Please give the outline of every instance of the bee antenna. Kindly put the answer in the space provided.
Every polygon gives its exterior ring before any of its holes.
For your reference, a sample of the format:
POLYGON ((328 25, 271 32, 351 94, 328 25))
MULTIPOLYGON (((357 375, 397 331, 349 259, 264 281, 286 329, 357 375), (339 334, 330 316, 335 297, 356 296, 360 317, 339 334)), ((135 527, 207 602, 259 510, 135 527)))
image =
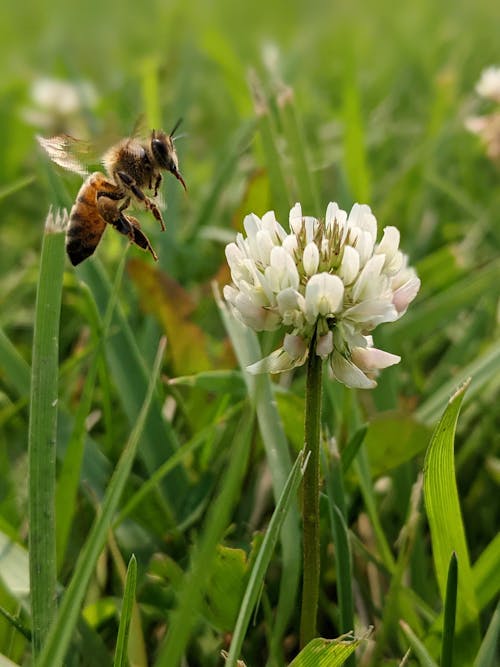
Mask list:
POLYGON ((171 132, 170 133, 171 138, 182 122, 182 117, 180 117, 174 126, 171 132))

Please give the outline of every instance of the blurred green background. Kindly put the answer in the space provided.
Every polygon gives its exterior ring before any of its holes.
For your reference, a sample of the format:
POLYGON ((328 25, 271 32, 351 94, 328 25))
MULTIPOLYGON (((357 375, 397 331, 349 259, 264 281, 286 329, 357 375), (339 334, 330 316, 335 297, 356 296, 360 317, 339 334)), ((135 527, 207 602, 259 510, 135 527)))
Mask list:
MULTIPOLYGON (((460 423, 457 469, 472 560, 490 543, 498 524, 498 503, 490 502, 497 492, 499 413, 498 296, 500 233, 500 171, 487 158, 479 140, 464 129, 464 118, 483 109, 473 89, 484 67, 500 63, 500 4, 494 0, 395 3, 383 0, 236 3, 228 0, 179 2, 7 2, 0 5, 0 326, 24 360, 30 362, 34 305, 43 223, 50 204, 70 206, 82 180, 51 165, 36 143, 34 135, 65 131, 105 146, 130 132, 141 113, 149 126, 169 130, 180 116, 183 120, 176 145, 188 195, 167 175, 162 186, 167 230, 163 234, 148 214, 137 213, 160 258, 158 265, 132 247, 120 302, 147 365, 152 361, 160 333, 167 332, 170 344, 165 371, 170 377, 235 365, 209 288, 212 279, 228 282, 223 250, 250 210, 260 215, 272 207, 286 226, 289 206, 302 200, 304 213, 322 216, 330 199, 348 210, 355 201, 371 204, 380 226, 395 225, 401 230, 401 245, 422 277, 422 292, 402 322, 375 335, 377 346, 403 356, 400 367, 384 372, 377 390, 362 398, 363 413, 374 419, 371 429, 371 462, 378 475, 390 468, 382 444, 392 424, 377 427, 376 417, 387 408, 410 414, 419 406, 419 426, 409 425, 416 453, 424 450, 428 433, 469 364, 479 363, 479 389, 470 391, 460 423), (92 99, 68 115, 53 114, 44 120, 32 92, 39 81, 48 77, 92 89, 92 99), (294 126, 307 147, 307 168, 302 173, 294 160, 294 136, 284 119, 282 103, 291 89, 294 126)), ((0 366, 2 465, 13 472, 1 500, 2 514, 22 537, 25 526, 25 501, 14 483, 25 478, 27 418, 26 397, 0 366)), ((74 413, 84 375, 89 316, 84 293, 75 279, 87 275, 66 266, 61 333, 61 396, 74 413)), ((113 423, 98 423, 93 433, 109 460, 115 460, 129 431, 118 378, 111 375, 109 387, 102 378, 93 402, 113 423)), ((181 442, 214 419, 215 409, 199 388, 186 396, 185 412, 175 425, 181 442)), ((395 480, 396 498, 383 515, 389 542, 394 543, 407 506, 397 502, 397 490, 407 502, 417 466, 395 480)), ((110 229, 95 253, 112 280, 127 243, 110 229)), ((285 428, 294 445, 300 445, 301 415, 292 402, 285 413, 285 428)), ((193 506, 212 490, 212 470, 207 491, 194 476, 193 506)), ((238 516, 244 525, 252 509, 244 503, 238 516)), ((82 540, 79 534, 68 554, 77 553, 82 540)), ((421 572, 419 593, 430 586, 421 572)), ((393 460, 405 464, 410 457, 400 453, 393 460)), ((341 387, 332 391, 348 403, 341 387)), ((301 393, 303 378, 299 373, 296 388, 301 393)), ((209 467, 210 455, 199 465, 209 467)), ((396 420, 395 439, 402 425, 396 420)))

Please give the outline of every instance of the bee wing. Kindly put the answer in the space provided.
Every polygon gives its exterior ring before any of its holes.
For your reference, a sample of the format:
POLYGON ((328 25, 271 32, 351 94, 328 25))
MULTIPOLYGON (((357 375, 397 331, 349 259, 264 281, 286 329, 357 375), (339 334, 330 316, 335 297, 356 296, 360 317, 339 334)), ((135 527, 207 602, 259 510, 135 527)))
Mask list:
POLYGON ((85 177, 89 173, 88 169, 84 166, 86 162, 90 162, 90 145, 86 142, 75 138, 70 135, 63 134, 54 136, 49 138, 45 138, 38 135, 36 138, 39 144, 53 162, 58 165, 72 172, 77 173, 85 177))

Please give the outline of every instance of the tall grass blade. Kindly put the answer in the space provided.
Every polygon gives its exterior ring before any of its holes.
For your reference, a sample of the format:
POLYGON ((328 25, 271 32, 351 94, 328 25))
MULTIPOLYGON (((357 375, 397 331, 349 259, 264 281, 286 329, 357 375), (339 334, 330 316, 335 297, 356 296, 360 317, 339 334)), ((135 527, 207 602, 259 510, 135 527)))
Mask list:
POLYGON ((304 455, 302 451, 297 458, 293 466, 274 511, 265 536, 254 564, 240 609, 233 634, 229 655, 225 667, 235 667, 241 650, 250 619, 261 590, 266 572, 277 542, 282 525, 288 511, 293 504, 304 472, 304 455))
POLYGON ((94 523, 76 564, 71 581, 63 597, 57 618, 52 625, 38 663, 36 667, 59 667, 62 663, 69 646, 78 618, 83 599, 97 560, 106 541, 107 533, 110 527, 131 469, 147 416, 151 405, 165 347, 165 339, 161 340, 149 384, 138 419, 125 447, 106 491, 101 511, 94 523))
POLYGON ((128 663, 128 641, 130 628, 130 624, 135 597, 135 593, 137 577, 137 562, 135 556, 132 555, 128 565, 125 583, 125 587, 117 640, 113 665, 115 667, 127 667, 128 663))
POLYGON ((56 439, 58 405, 59 329, 64 261, 64 227, 68 218, 58 213, 55 217, 50 210, 46 220, 41 255, 34 324, 28 443, 29 450, 29 549, 33 652, 36 661, 56 613, 56 538, 55 525, 56 439))

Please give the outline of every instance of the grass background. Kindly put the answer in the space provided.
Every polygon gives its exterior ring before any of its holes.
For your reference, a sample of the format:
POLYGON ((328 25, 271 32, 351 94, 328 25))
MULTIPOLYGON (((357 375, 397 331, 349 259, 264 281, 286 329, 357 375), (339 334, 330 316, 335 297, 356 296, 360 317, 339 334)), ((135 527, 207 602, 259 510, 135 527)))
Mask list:
MULTIPOLYGON (((61 311, 58 438, 58 580, 67 586, 109 479, 139 414, 161 334, 168 338, 162 378, 138 444, 137 457, 125 489, 122 508, 179 447, 192 447, 181 465, 160 480, 116 525, 85 597, 84 619, 74 637, 73 664, 112 664, 124 579, 121 562, 137 557, 137 596, 142 620, 131 629, 137 665, 162 660, 163 639, 172 622, 172 610, 189 588, 184 575, 206 536, 251 555, 252 536, 268 524, 276 495, 301 444, 304 377, 300 371, 277 393, 278 407, 290 449, 269 472, 265 407, 258 405, 239 497, 228 492, 227 523, 215 529, 208 511, 226 481, 233 447, 245 449, 240 419, 247 406, 247 392, 210 287, 228 280, 223 250, 250 210, 260 214, 273 207, 285 223, 289 207, 299 199, 307 213, 321 216, 332 199, 347 209, 357 200, 371 205, 381 227, 394 224, 401 230, 403 247, 422 276, 422 292, 401 322, 376 332, 376 345, 404 356, 399 367, 385 371, 375 392, 356 394, 325 382, 324 423, 343 452, 361 423, 369 424, 363 448, 346 475, 346 522, 351 531, 358 626, 376 625, 375 641, 363 659, 370 664, 399 664, 409 642, 396 628, 400 617, 411 625, 436 658, 432 628, 443 603, 433 568, 432 538, 423 515, 406 554, 396 539, 409 519, 410 498, 432 430, 458 383, 472 374, 458 426, 455 463, 460 504, 472 564, 497 556, 499 456, 499 371, 498 316, 500 173, 485 157, 479 141, 464 130, 463 119, 479 106, 473 88, 483 67, 500 62, 500 7, 493 1, 393 3, 387 1, 236 3, 194 2, 88 3, 81 5, 4 2, 0 9, 1 94, 0 115, 0 330, 0 523, 3 539, 19 548, 15 561, 21 564, 27 537, 27 447, 30 363, 43 222, 50 204, 70 206, 81 181, 56 170, 37 150, 34 133, 47 131, 26 121, 32 83, 43 76, 90 81, 98 93, 97 105, 72 116, 64 129, 105 143, 128 133, 142 112, 150 126, 172 127, 179 116, 184 119, 177 147, 188 194, 170 176, 164 179, 166 233, 143 213, 137 213, 160 258, 158 265, 135 249, 129 250, 122 283, 113 286, 125 248, 124 238, 108 229, 94 258, 76 270, 66 265, 61 311), (411 599, 384 595, 396 582, 395 558, 411 599), (283 82, 293 90, 293 102, 282 107, 283 82), (78 448, 85 423, 88 431, 83 455, 78 448), (117 302, 114 314, 105 314, 112 294, 117 302), (190 381, 167 384, 166 379, 187 376, 190 381)), ((216 665, 232 628, 248 569, 242 552, 221 552, 237 561, 226 567, 213 560, 210 593, 194 612, 186 649, 190 665, 216 665)), ((296 650, 297 617, 276 614, 283 565, 293 555, 281 545, 271 563, 261 607, 242 650, 249 666, 282 661, 296 650)), ((323 585, 320 626, 323 637, 340 635, 330 529, 325 511, 323 585)), ((21 572, 17 580, 4 559, 0 572, 0 605, 29 624, 21 572)), ((0 618, 0 652, 21 665, 30 650, 23 636, 0 618)), ((478 577, 480 635, 484 636, 493 613, 499 578, 478 577)), ((274 349, 275 338, 262 338, 263 351, 274 349)))

